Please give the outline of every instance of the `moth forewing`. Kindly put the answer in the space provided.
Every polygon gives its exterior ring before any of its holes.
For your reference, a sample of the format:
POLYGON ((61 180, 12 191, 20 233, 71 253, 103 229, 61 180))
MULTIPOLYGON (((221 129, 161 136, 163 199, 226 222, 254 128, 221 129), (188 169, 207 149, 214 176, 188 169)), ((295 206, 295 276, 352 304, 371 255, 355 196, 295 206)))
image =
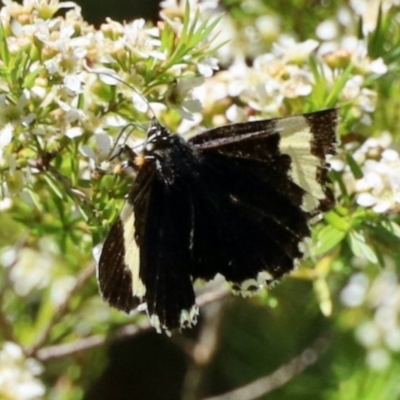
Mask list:
POLYGON ((140 300, 132 295, 132 273, 125 264, 124 227, 119 217, 112 226, 104 243, 97 268, 97 276, 99 284, 100 293, 110 305, 122 311, 129 312, 135 308, 140 304, 140 300))

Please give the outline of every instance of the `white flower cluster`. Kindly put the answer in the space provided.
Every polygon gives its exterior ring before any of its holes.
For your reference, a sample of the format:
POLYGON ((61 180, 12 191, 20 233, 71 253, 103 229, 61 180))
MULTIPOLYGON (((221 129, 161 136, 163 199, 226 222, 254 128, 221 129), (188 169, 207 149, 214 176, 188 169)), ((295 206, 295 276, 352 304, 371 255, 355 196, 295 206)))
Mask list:
POLYGON ((42 371, 42 366, 36 360, 25 357, 22 350, 17 344, 10 342, 5 342, 0 350, 0 398, 14 400, 32 400, 42 398, 45 392, 45 388, 41 381, 36 378, 42 371))
MULTIPOLYGON (((239 38, 233 34, 230 41, 219 53, 222 62, 226 61, 226 55, 223 51, 229 48, 232 58, 226 69, 205 82, 205 88, 196 88, 193 93, 202 100, 204 108, 203 114, 214 113, 215 123, 235 122, 251 119, 254 110, 265 117, 281 115, 289 108, 292 112, 315 91, 320 90, 321 80, 326 82, 327 90, 322 101, 327 100, 331 91, 348 68, 348 75, 338 93, 337 98, 338 103, 352 104, 348 114, 368 125, 371 121, 370 114, 376 109, 377 93, 366 84, 371 78, 386 74, 388 69, 382 58, 372 59, 367 52, 368 38, 360 39, 355 31, 359 17, 351 8, 343 6, 339 9, 338 14, 334 19, 321 22, 316 29, 316 34, 319 40, 307 40, 301 43, 293 37, 280 31, 280 23, 272 17, 260 17, 252 32, 252 39, 245 40, 243 36, 239 38), (267 29, 273 41, 272 48, 267 53, 262 39, 267 29), (318 79, 309 62, 309 56, 314 56, 318 62, 319 75, 318 79), (240 99, 241 106, 237 101, 230 102, 228 98, 240 99), (250 66, 247 61, 249 57, 254 59, 250 66), (215 116, 215 108, 220 112, 220 116, 215 116), (258 51, 254 51, 255 43, 258 43, 258 51)), ((226 18, 222 20, 223 30, 233 31, 232 22, 228 23, 226 18)), ((391 7, 385 6, 383 11, 388 12, 391 7)))
POLYGON ((0 263, 4 268, 14 291, 18 296, 23 297, 29 296, 34 291, 50 287, 50 299, 52 304, 57 307, 62 303, 76 283, 76 277, 62 274, 62 269, 57 259, 60 251, 54 241, 48 237, 43 237, 37 243, 37 248, 26 247, 22 247, 18 244, 4 248, 0 251, 0 263))
POLYGON ((343 178, 348 194, 355 194, 355 199, 357 204, 363 207, 370 208, 377 213, 385 213, 398 210, 400 206, 400 156, 397 150, 390 148, 392 141, 392 137, 388 132, 384 132, 380 137, 367 139, 360 147, 355 148, 355 143, 351 143, 345 146, 346 150, 351 153, 354 160, 360 167, 362 176, 356 179, 349 165, 345 165, 343 161, 336 159, 332 159, 331 166, 338 171, 343 171, 343 178))
MULTIPOLYGON (((142 18, 125 24, 110 20, 97 29, 83 21, 80 8, 74 2, 60 2, 56 0, 24 0, 23 4, 5 0, 0 12, 0 23, 4 30, 7 47, 11 58, 26 53, 30 54, 25 67, 14 66, 13 74, 29 72, 29 82, 18 96, 14 86, 7 88, 9 81, 1 82, 2 92, 0 96, 0 168, 10 170, 1 184, 0 209, 11 207, 13 195, 25 190, 36 169, 27 167, 21 172, 17 167, 19 161, 16 154, 8 151, 14 138, 23 146, 30 142, 33 135, 41 147, 49 151, 56 150, 64 137, 74 140, 86 134, 89 139, 83 139, 89 145, 82 147, 81 153, 88 157, 88 162, 81 162, 81 174, 88 173, 87 167, 98 166, 108 155, 113 142, 106 132, 127 125, 129 116, 133 119, 139 114, 147 112, 148 104, 135 92, 135 88, 146 88, 146 84, 153 84, 152 93, 155 98, 166 99, 167 105, 176 108, 186 118, 191 118, 192 112, 200 110, 201 106, 197 100, 192 98, 191 89, 199 83, 191 77, 196 75, 209 76, 218 68, 216 60, 207 56, 197 56, 195 64, 190 58, 179 62, 168 59, 168 49, 162 47, 161 40, 162 29, 167 25, 177 34, 182 33, 183 1, 180 6, 175 2, 166 2, 163 6, 163 21, 154 27, 148 26, 142 18), (159 75, 166 74, 177 83, 175 93, 168 93, 168 84, 145 82, 146 70, 153 74, 154 64, 158 62, 159 75), (115 110, 122 104, 126 105, 125 118, 116 118, 115 110), (110 86, 118 86, 118 97, 113 103, 110 86), (64 17, 52 17, 60 9, 66 9, 64 17), (172 11, 178 6, 181 10, 179 19, 172 11)), ((195 2, 192 1, 192 14, 196 12, 195 2)), ((197 21, 199 26, 203 21, 201 16, 197 21)), ((159 76, 155 74, 153 79, 158 80, 159 76)), ((201 48, 208 47, 202 42, 201 48)), ((215 7, 210 2, 207 7, 215 7)))
POLYGON ((391 362, 391 352, 400 353, 400 287, 396 273, 385 270, 380 273, 372 282, 366 274, 361 272, 353 275, 341 293, 341 299, 343 304, 351 308, 357 307, 362 305, 367 306, 366 311, 368 314, 363 317, 363 321, 356 328, 355 333, 357 341, 366 348, 367 352, 366 361, 371 368, 379 370, 388 367, 391 362))
MULTIPOLYGON (((337 62, 345 54, 348 63, 352 63, 356 69, 356 62, 360 64, 358 72, 349 76, 338 96, 338 103, 342 101, 354 105, 349 113, 366 123, 370 123, 370 114, 375 110, 377 94, 372 90, 365 87, 366 80, 371 74, 380 75, 386 73, 387 68, 381 59, 369 61, 366 55, 366 43, 355 40, 348 42, 348 49, 353 48, 351 51, 337 46, 334 52, 325 47, 325 43, 314 40, 308 40, 304 42, 297 42, 290 38, 281 36, 271 52, 257 56, 250 67, 242 58, 238 58, 226 70, 217 73, 202 86, 193 90, 194 96, 199 99, 203 105, 203 115, 212 114, 214 119, 214 124, 252 120, 255 111, 264 117, 281 115, 288 106, 296 109, 299 100, 304 101, 311 95, 314 90, 319 90, 314 73, 308 63, 309 57, 314 54, 319 60, 321 71, 328 87, 332 89, 338 79, 339 70, 332 64, 337 62), (361 63, 364 64, 361 72, 361 63)), ((179 132, 184 132, 192 126, 185 123, 179 132)), ((203 116, 198 116, 195 121, 200 122, 203 116)))

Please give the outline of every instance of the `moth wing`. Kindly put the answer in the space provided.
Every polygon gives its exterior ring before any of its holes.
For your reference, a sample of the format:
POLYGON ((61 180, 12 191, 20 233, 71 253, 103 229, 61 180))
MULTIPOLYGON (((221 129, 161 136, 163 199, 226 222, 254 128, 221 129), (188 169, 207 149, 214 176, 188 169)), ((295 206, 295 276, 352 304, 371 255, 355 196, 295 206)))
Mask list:
POLYGON ((169 185, 160 177, 155 177, 149 198, 147 218, 140 232, 140 275, 145 287, 145 298, 151 323, 159 330, 170 330, 182 327, 189 326, 196 321, 198 310, 196 306, 191 274, 190 240, 191 215, 190 198, 184 185, 169 185))
POLYGON ((143 302, 145 290, 143 283, 140 277, 140 255, 139 242, 140 238, 137 231, 141 229, 146 217, 148 199, 153 178, 153 174, 149 171, 145 169, 142 173, 139 173, 137 177, 127 200, 119 216, 112 226, 104 243, 97 270, 97 276, 99 283, 100 292, 110 305, 125 312, 129 312, 143 302), (139 218, 135 218, 134 204, 135 203, 139 218))
MULTIPOLYGON (((137 307, 141 302, 139 298, 133 296, 132 287, 132 274, 131 270, 125 261, 126 255, 125 250, 126 242, 124 233, 128 223, 119 217, 112 226, 104 243, 97 270, 97 277, 99 284, 100 293, 111 306, 128 313, 137 307)), ((133 235, 131 241, 132 252, 136 245, 133 235)))
POLYGON ((301 242, 311 234, 308 224, 308 214, 303 211, 297 203, 301 202, 303 192, 293 185, 290 197, 282 193, 285 185, 279 183, 281 191, 272 185, 280 178, 266 179, 261 170, 257 170, 250 162, 226 161, 222 155, 208 155, 203 171, 199 178, 198 187, 192 191, 193 213, 192 243, 191 247, 193 264, 192 273, 194 279, 211 280, 218 273, 222 274, 228 281, 233 283, 234 288, 245 293, 255 290, 261 285, 278 279, 285 273, 293 269, 297 260, 303 256, 301 242))
MULTIPOLYGON (((288 117, 234 124, 209 130, 190 139, 191 143, 201 152, 214 152, 234 158, 247 159, 269 162, 277 155, 289 155, 289 179, 303 190, 302 208, 309 213, 329 210, 334 205, 333 193, 327 184, 327 178, 328 164, 326 158, 327 154, 335 154, 337 142, 336 138, 337 116, 337 109, 329 109, 301 115, 288 117), (273 145, 274 139, 270 140, 271 145, 266 144, 271 136, 276 139, 273 145)), ((281 165, 270 165, 269 168, 277 170, 281 165)))
POLYGON ((309 223, 312 217, 334 205, 332 190, 328 189, 326 173, 327 165, 325 156, 335 152, 336 109, 300 116, 241 124, 213 129, 191 139, 192 143, 201 154, 203 161, 192 198, 194 213, 194 233, 192 250, 194 263, 193 278, 212 279, 218 271, 242 294, 249 293, 267 282, 275 280, 294 268, 298 259, 302 257, 305 249, 304 242, 310 235, 309 223))

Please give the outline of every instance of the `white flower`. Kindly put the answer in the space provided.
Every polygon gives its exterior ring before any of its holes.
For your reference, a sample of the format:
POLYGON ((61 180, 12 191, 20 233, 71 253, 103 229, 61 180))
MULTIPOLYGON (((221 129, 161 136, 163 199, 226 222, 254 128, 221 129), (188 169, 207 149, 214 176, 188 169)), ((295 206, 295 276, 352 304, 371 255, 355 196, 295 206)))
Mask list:
POLYGON ((82 136, 83 132, 83 129, 80 127, 70 127, 65 130, 65 135, 71 139, 82 136))
POLYGON ((378 15, 381 10, 384 15, 393 7, 400 5, 400 0, 351 0, 350 4, 356 14, 357 14, 361 17, 363 34, 366 36, 371 32, 375 30, 378 19, 378 15))
POLYGON ((200 74, 205 77, 211 77, 213 73, 214 70, 219 70, 218 61, 216 58, 208 57, 197 63, 197 68, 200 74))
POLYGON ((12 207, 13 203, 11 198, 9 197, 4 197, 4 198, 0 200, 0 212, 3 212, 8 210, 12 207))
MULTIPOLYGON (((6 268, 10 268, 9 275, 15 291, 19 295, 23 297, 35 289, 40 289, 48 286, 51 281, 51 277, 55 261, 53 254, 49 251, 50 245, 46 244, 47 249, 40 252, 30 248, 22 248, 17 253, 13 253, 12 248, 1 254, 2 262, 6 268), (11 254, 15 254, 15 257, 10 257, 11 254)), ((49 244, 49 239, 45 242, 49 244)), ((44 239, 41 240, 44 244, 44 239)))
POLYGON ((390 355, 389 354, 386 349, 381 348, 377 348, 379 349, 374 349, 369 351, 367 354, 367 365, 369 365, 372 369, 377 370, 382 370, 386 368, 390 365, 391 361, 390 355))
POLYGON ((85 115, 84 111, 65 102, 58 99, 58 103, 61 109, 65 111, 65 119, 67 123, 71 124, 85 119, 85 115))
POLYGON ((107 134, 102 132, 97 132, 94 136, 96 143, 96 147, 93 149, 87 145, 83 145, 79 150, 84 156, 89 158, 89 166, 93 169, 101 165, 103 161, 107 160, 110 156, 111 151, 113 147, 113 141, 111 137, 107 134))
POLYGON ((376 325, 371 322, 365 322, 358 326, 355 332, 357 340, 364 346, 367 347, 372 347, 378 345, 380 340, 380 334, 379 330, 376 326, 376 325))
POLYGON ((382 75, 387 72, 387 68, 384 62, 381 58, 374 60, 371 59, 368 55, 367 43, 366 40, 359 40, 355 37, 348 36, 343 42, 343 47, 351 53, 351 60, 353 64, 355 69, 360 73, 365 75, 371 73, 382 75))
POLYGON ((194 119, 192 114, 201 111, 201 102, 197 99, 192 98, 192 89, 197 86, 203 84, 204 80, 202 77, 197 77, 195 78, 182 78, 175 82, 177 83, 171 85, 166 95, 166 99, 167 105, 176 108, 182 117, 190 120, 194 119))
POLYGON ((286 69, 290 75, 289 78, 282 83, 282 92, 285 98, 294 98, 302 96, 308 96, 312 91, 313 83, 313 79, 312 75, 308 72, 301 69, 296 66, 290 66, 286 69))
POLYGON ((400 330, 398 326, 396 326, 396 327, 387 332, 384 338, 385 342, 389 349, 393 351, 400 352, 400 330))
POLYGON ((2 151, 7 145, 11 143, 12 137, 13 137, 14 127, 11 123, 7 123, 7 124, 3 126, 0 130, 0 156, 2 155, 2 151))
POLYGON ((246 112, 243 108, 238 106, 234 104, 227 109, 225 114, 229 122, 243 122, 247 121, 248 117, 246 112))
POLYGON ((363 76, 359 75, 355 75, 346 82, 341 94, 341 99, 345 101, 351 100, 354 108, 359 109, 360 118, 363 113, 370 113, 376 110, 377 94, 376 92, 367 88, 363 87, 365 80, 363 76))
POLYGON ((128 24, 123 26, 123 35, 121 40, 125 47, 129 48, 133 53, 138 55, 142 57, 148 57, 150 56, 149 52, 154 51, 153 56, 158 59, 164 59, 166 58, 165 54, 159 51, 153 49, 160 47, 160 39, 149 36, 149 31, 147 27, 144 19, 137 19, 128 24))
POLYGON ((372 61, 369 66, 369 70, 373 73, 377 74, 378 75, 382 75, 388 72, 388 68, 381 57, 372 61))
POLYGON ((365 299, 366 294, 369 284, 369 279, 365 274, 361 273, 357 273, 351 277, 349 282, 341 292, 340 296, 342 303, 349 307, 356 307, 361 305, 365 299))
POLYGON ((276 54, 282 58, 286 62, 292 62, 298 64, 303 63, 318 46, 320 44, 316 40, 310 39, 300 43, 296 42, 293 38, 289 37, 282 37, 279 43, 275 43, 273 47, 276 54))
POLYGON ((142 113, 146 113, 147 112, 149 108, 149 104, 143 96, 138 93, 134 92, 133 91, 131 98, 132 98, 132 102, 136 110, 142 113))
POLYGON ((64 276, 53 281, 51 285, 50 298, 51 302, 57 307, 64 303, 71 291, 75 286, 76 282, 76 278, 72 276, 64 276))
POLYGON ((358 205, 365 207, 370 207, 374 205, 378 200, 377 198, 370 193, 362 193, 358 195, 357 194, 356 201, 358 205))
POLYGON ((247 89, 243 91, 240 97, 246 103, 253 109, 258 111, 262 111, 268 114, 276 114, 282 105, 284 98, 281 88, 280 82, 274 79, 265 80, 265 84, 260 84, 256 86, 251 86, 247 89))
POLYGON ((400 154, 395 149, 389 148, 392 142, 392 138, 389 132, 383 132, 380 137, 372 138, 367 139, 362 145, 357 148, 350 144, 346 145, 347 151, 352 152, 353 159, 358 163, 362 173, 362 177, 358 179, 354 178, 353 174, 348 166, 344 167, 343 180, 347 187, 348 193, 354 193, 356 202, 361 207, 371 208, 375 213, 382 213, 398 209, 400 205, 400 154))
POLYGON ((280 24, 281 22, 279 18, 275 16, 271 15, 262 15, 256 19, 255 24, 256 27, 262 36, 262 37, 266 39, 275 38, 279 35, 280 29, 280 24))
POLYGON ((75 75, 66 75, 63 80, 66 88, 71 96, 73 95, 77 95, 81 93, 82 93, 82 83, 81 79, 78 75, 74 74, 75 75))
POLYGON ((42 371, 42 367, 35 359, 26 359, 21 348, 17 344, 10 342, 5 342, 0 351, 0 399, 31 400, 42 398, 45 393, 45 387, 41 381, 36 378, 42 371))
POLYGON ((109 115, 104 118, 104 125, 110 127, 119 127, 117 128, 125 127, 129 122, 124 118, 118 115, 109 115))
POLYGON ((335 20, 325 20, 318 25, 316 29, 316 34, 320 40, 332 40, 337 37, 338 33, 338 26, 335 20))
MULTIPOLYGON (((219 0, 202 0, 204 1, 196 0, 189 0, 188 2, 192 11, 194 9, 199 9, 203 11, 210 9, 216 9, 219 5, 219 0)), ((177 0, 162 0, 159 5, 163 9, 172 10, 175 12, 179 11, 184 12, 186 2, 177 0)))

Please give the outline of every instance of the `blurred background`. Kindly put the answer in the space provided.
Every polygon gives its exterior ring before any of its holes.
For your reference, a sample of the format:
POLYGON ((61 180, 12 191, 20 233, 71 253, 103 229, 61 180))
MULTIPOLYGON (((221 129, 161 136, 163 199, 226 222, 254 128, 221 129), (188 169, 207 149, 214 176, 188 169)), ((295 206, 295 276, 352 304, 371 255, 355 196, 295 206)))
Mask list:
MULTIPOLYGON (((202 305, 199 325, 172 337, 155 333, 148 325, 146 315, 127 316, 109 308, 99 298, 90 251, 63 253, 62 248, 52 253, 52 245, 41 238, 35 252, 45 255, 65 273, 79 277, 73 295, 55 314, 52 330, 41 344, 44 348, 32 350, 44 366, 40 377, 47 389, 45 397, 51 399, 134 400, 244 400, 257 399, 280 400, 400 400, 400 286, 398 280, 400 267, 399 244, 400 163, 398 153, 400 119, 398 115, 400 80, 400 17, 398 1, 282 0, 225 0, 217 3, 216 12, 226 15, 217 30, 230 42, 217 54, 223 69, 229 69, 238 58, 250 67, 256 59, 263 75, 271 72, 285 83, 292 83, 282 65, 301 68, 305 65, 313 75, 312 92, 291 95, 292 85, 286 85, 285 100, 273 113, 308 111, 316 104, 326 104, 317 93, 327 74, 335 81, 343 79, 343 95, 340 100, 342 118, 339 130, 343 147, 332 174, 340 206, 314 229, 314 243, 324 243, 300 268, 277 285, 250 299, 234 297, 218 284, 211 285, 201 296, 202 305), (324 58, 324 68, 313 61, 312 51, 327 45, 336 59, 324 58), (311 39, 317 44, 297 60, 291 51, 303 52, 301 44, 311 39), (269 52, 280 55, 279 63, 257 59, 259 55, 269 52), (346 68, 351 60, 355 66, 351 71, 346 68), (378 187, 383 189, 378 195, 373 191, 378 187)), ((41 305, 50 299, 50 283, 35 282, 32 290, 15 289, 18 282, 28 282, 27 275, 10 276, 4 266, 0 291, 4 309, 0 316, 1 340, 13 338, 12 330, 16 325, 22 334, 21 342, 32 342, 32 326, 46 314, 41 305)), ((142 17, 156 26, 161 5, 156 1, 77 1, 81 7, 84 19, 98 27, 109 18, 120 22, 142 17)), ((4 249, 21 238, 27 225, 19 226, 5 213, 1 212, 0 246, 4 249)), ((204 113, 212 123, 216 100, 205 104, 204 113)), ((245 97, 231 103, 248 111, 245 97)), ((41 273, 46 269, 46 258, 41 258, 37 266, 41 273)), ((250 85, 254 76, 249 71, 243 85, 250 85)), ((8 379, 0 371, 0 387, 8 379)), ((6 266, 6 252, 2 252, 1 263, 6 266)), ((231 117, 223 115, 222 123, 228 123, 231 117)), ((167 1, 173 10, 176 1, 167 1)), ((18 351, 10 347, 9 355, 18 351)), ((278 95, 274 92, 271 98, 275 101, 278 95)), ((296 76, 303 83, 304 75, 296 76)), ((207 90, 212 94, 212 82, 207 90)))

